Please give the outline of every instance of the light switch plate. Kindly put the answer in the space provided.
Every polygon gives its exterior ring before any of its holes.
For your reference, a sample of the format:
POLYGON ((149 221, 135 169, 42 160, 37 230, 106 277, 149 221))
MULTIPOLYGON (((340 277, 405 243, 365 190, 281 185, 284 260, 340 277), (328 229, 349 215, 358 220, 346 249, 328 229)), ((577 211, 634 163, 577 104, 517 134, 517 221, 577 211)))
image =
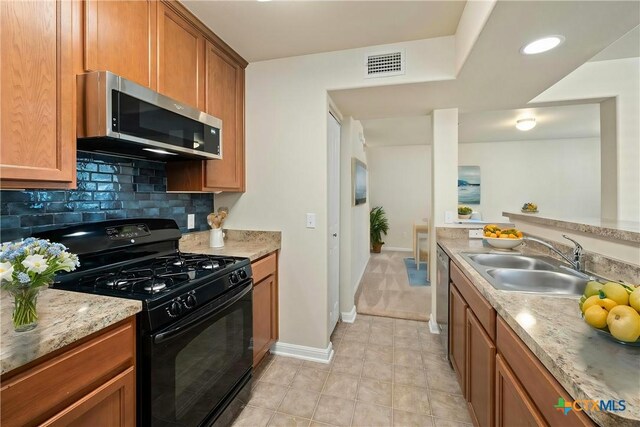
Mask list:
POLYGON ((187 217, 188 223, 187 228, 190 229, 196 228, 195 227, 195 214, 188 214, 188 219, 187 217))
POLYGON ((307 213, 306 216, 306 228, 315 229, 316 227, 316 214, 314 213, 307 213))

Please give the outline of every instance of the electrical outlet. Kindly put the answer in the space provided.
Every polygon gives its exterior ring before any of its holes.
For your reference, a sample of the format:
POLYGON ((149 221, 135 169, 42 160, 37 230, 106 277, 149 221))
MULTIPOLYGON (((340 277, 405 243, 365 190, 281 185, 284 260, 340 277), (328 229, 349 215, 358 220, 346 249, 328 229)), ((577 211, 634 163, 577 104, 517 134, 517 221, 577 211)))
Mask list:
POLYGON ((315 229, 316 227, 316 214, 314 213, 307 213, 306 216, 306 228, 315 229))
POLYGON ((479 239, 483 238, 483 229, 469 229, 469 238, 472 239, 479 239))
POLYGON ((188 214, 187 221, 188 223, 187 228, 190 229, 194 229, 195 227, 195 214, 188 214))
POLYGON ((445 223, 453 223, 454 221, 454 212, 452 211, 445 211, 445 223))

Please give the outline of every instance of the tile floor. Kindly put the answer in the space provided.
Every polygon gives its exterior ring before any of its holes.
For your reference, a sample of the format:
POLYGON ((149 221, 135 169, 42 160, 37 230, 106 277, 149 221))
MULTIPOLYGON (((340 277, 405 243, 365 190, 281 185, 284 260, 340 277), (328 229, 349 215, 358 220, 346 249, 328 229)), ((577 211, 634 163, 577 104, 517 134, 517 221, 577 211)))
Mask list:
POLYGON ((410 286, 406 269, 404 262, 404 258, 413 256, 410 252, 383 251, 380 255, 372 253, 360 283, 356 297, 356 308, 358 313, 380 316, 427 321, 431 308, 431 286, 410 286))
POLYGON ((330 365, 277 356, 270 356, 255 370, 253 396, 234 423, 234 427, 293 426, 347 426, 370 427, 387 426, 470 427, 470 419, 454 373, 444 358, 444 351, 437 335, 430 334, 426 322, 359 315, 353 324, 339 323, 331 338, 336 352, 330 365))

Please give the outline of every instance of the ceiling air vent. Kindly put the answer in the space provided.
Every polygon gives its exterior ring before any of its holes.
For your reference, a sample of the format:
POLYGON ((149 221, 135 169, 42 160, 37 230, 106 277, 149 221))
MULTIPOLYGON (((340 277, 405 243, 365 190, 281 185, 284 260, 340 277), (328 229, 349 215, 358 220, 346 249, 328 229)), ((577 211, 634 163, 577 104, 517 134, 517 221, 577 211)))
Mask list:
POLYGON ((366 71, 365 78, 385 77, 405 74, 405 54, 404 50, 399 50, 395 51, 365 54, 365 59, 366 71))

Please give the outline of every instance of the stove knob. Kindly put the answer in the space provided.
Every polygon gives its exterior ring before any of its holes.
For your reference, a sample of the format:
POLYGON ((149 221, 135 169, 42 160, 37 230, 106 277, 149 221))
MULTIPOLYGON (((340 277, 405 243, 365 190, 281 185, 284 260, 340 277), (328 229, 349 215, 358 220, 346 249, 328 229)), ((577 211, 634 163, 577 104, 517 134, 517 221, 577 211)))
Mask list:
POLYGON ((236 273, 235 272, 230 274, 229 279, 232 284, 237 284, 239 280, 239 279, 236 273))
POLYGON ((168 305, 167 311, 170 317, 175 317, 179 316, 182 312, 182 306, 178 300, 173 300, 169 306, 168 305))
POLYGON ((195 295, 191 294, 188 294, 184 302, 185 307, 188 309, 194 308, 197 304, 197 301, 195 295))
POLYGON ((247 278, 247 273, 244 269, 240 269, 242 270, 239 270, 238 274, 240 278, 241 279, 243 280, 247 278))

